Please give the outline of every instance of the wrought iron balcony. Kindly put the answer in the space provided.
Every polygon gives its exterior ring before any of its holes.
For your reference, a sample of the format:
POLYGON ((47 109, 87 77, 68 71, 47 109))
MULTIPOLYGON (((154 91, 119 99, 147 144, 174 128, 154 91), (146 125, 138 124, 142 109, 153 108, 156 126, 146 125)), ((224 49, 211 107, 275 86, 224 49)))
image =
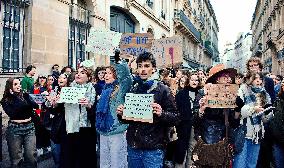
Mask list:
POLYGON ((194 37, 197 42, 200 42, 201 41, 201 37, 200 33, 195 27, 190 20, 184 13, 182 10, 175 10, 174 16, 175 14, 175 19, 180 22, 183 27, 185 27, 188 32, 194 37))
POLYGON ((211 43, 210 41, 205 41, 205 42, 204 46, 206 50, 204 51, 208 51, 207 52, 211 59, 213 56, 214 52, 212 48, 211 43))
POLYGON ((71 4, 69 9, 70 9, 69 17, 72 19, 82 23, 88 24, 90 23, 89 21, 90 15, 90 11, 76 4, 71 4))

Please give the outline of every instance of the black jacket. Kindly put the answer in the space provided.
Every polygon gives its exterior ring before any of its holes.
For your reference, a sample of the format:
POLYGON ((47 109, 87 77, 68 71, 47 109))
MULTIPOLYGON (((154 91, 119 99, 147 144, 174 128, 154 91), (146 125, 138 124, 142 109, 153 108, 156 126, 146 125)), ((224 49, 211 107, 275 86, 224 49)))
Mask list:
POLYGON ((273 138, 273 139, 277 144, 282 146, 284 149, 284 95, 280 97, 275 101, 274 105, 276 108, 275 112, 273 113, 275 114, 273 119, 270 122, 270 126, 273 138))
POLYGON ((181 121, 176 127, 178 138, 176 142, 176 144, 174 152, 174 161, 177 163, 182 164, 184 161, 185 156, 187 151, 189 147, 189 139, 190 139, 193 122, 193 114, 196 109, 198 109, 199 105, 198 101, 198 89, 199 88, 195 89, 187 87, 178 92, 175 98, 176 98, 177 108, 179 112, 181 121))
POLYGON ((38 108, 38 105, 33 101, 31 99, 28 93, 23 93, 23 96, 24 100, 21 99, 17 96, 13 94, 10 101, 2 100, 1 103, 3 109, 8 116, 9 116, 10 120, 22 120, 27 119, 31 117, 33 117, 33 110, 34 108, 38 108))
MULTIPOLYGON (((160 117, 154 114, 153 123, 135 122, 122 120, 129 124, 127 131, 127 141, 128 145, 132 148, 141 149, 165 149, 168 142, 168 127, 173 126, 177 124, 179 120, 173 95, 170 92, 169 88, 160 82, 156 85, 158 86, 149 93, 154 94, 154 102, 160 104, 162 108, 162 113, 160 117)), ((136 88, 135 90, 135 86, 132 92, 138 94, 136 88)))

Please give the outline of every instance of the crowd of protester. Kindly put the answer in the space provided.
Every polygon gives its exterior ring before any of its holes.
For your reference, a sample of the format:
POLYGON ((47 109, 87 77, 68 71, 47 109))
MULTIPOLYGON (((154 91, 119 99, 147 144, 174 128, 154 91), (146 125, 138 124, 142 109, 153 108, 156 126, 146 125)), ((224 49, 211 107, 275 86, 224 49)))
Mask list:
POLYGON ((27 67, 24 79, 11 78, 7 80, 1 104, 5 112, 9 117, 9 121, 6 136, 11 164, 13 168, 22 166, 27 167, 37 167, 37 159, 46 153, 51 152, 56 168, 85 168, 89 167, 114 168, 183 168, 195 167, 208 168, 215 167, 250 168, 267 168, 271 167, 284 168, 284 81, 281 75, 262 72, 263 65, 260 59, 256 57, 251 57, 246 64, 246 73, 242 74, 233 68, 227 68, 224 64, 219 64, 205 71, 199 69, 194 70, 166 68, 158 70, 155 59, 151 53, 146 52, 131 60, 122 60, 118 51, 116 51, 114 64, 106 67, 98 67, 94 70, 81 64, 75 71, 72 67, 66 66, 60 71, 60 66, 56 63, 51 69, 51 74, 39 74, 35 81, 36 67, 32 65, 27 67), (154 94, 154 101, 151 105, 153 112, 153 123, 127 120, 123 117, 125 97, 126 93, 145 94, 154 94), (239 88, 235 104, 238 106, 230 109, 206 107, 207 100, 205 86, 216 84, 237 84, 239 88), (59 102, 62 87, 86 88, 86 95, 75 104, 59 102), (45 95, 46 101, 42 103, 36 103, 29 94, 40 94, 45 95), (135 59, 136 69, 130 66, 135 59))

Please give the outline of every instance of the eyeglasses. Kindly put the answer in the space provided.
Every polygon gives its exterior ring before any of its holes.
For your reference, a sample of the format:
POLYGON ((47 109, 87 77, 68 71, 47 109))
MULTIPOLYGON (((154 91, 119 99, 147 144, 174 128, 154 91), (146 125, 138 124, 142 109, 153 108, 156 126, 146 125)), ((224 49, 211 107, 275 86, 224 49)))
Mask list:
POLYGON ((258 64, 253 64, 249 65, 249 67, 258 67, 260 65, 258 64))
POLYGON ((46 77, 44 76, 39 76, 39 78, 45 78, 46 80, 46 77))

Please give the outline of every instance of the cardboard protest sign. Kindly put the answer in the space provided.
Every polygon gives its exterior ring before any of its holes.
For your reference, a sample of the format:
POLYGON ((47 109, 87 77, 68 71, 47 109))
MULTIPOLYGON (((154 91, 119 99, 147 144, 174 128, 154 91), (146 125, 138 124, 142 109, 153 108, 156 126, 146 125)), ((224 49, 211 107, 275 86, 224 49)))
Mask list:
POLYGON ((125 109, 124 109, 122 118, 127 120, 131 120, 136 121, 153 123, 153 108, 149 105, 154 102, 154 95, 152 94, 139 94, 127 93, 125 97, 125 109))
POLYGON ((37 104, 41 104, 45 103, 46 99, 46 95, 42 94, 29 94, 33 101, 37 103, 37 104))
POLYGON ((182 39, 180 36, 175 36, 171 37, 159 39, 154 40, 153 43, 151 50, 152 53, 156 59, 158 69, 159 68, 171 67, 173 65, 181 64, 183 62, 183 58, 182 45, 183 44, 182 39))
POLYGON ((78 104, 78 100, 84 98, 86 93, 87 88, 68 87, 63 87, 60 94, 60 98, 58 103, 65 103, 78 104))
POLYGON ((121 33, 116 32, 112 31, 102 28, 101 29, 97 28, 91 28, 90 31, 86 47, 86 51, 101 55, 114 55, 114 51, 117 47, 118 48, 121 37, 121 33))
POLYGON ((204 87, 205 97, 206 95, 207 101, 206 106, 212 108, 233 108, 237 107, 236 103, 236 99, 238 91, 239 86, 236 84, 206 84, 204 87))
POLYGON ((120 46, 121 54, 124 55, 130 55, 137 56, 142 53, 149 52, 150 52, 152 44, 153 38, 154 38, 152 34, 148 33, 126 33, 121 36, 120 46))

